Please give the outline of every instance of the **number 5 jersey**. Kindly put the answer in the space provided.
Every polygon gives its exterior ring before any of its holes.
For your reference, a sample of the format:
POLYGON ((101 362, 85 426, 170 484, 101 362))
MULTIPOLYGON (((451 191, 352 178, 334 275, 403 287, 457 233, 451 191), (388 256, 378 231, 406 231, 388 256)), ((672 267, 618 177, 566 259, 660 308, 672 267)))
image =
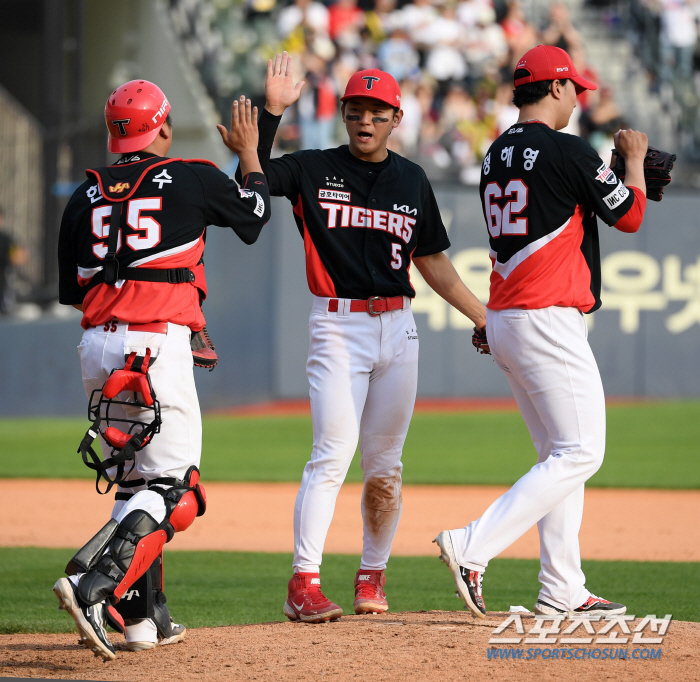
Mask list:
POLYGON ((83 327, 97 326, 113 319, 131 323, 172 322, 199 331, 205 324, 200 305, 207 293, 202 259, 207 225, 230 226, 246 245, 255 242, 270 216, 269 194, 264 174, 252 173, 244 177, 240 187, 208 161, 161 158, 144 152, 138 152, 124 157, 112 166, 87 171, 88 180, 75 191, 64 211, 59 237, 59 301, 64 304, 83 304, 83 327), (107 253, 112 209, 117 201, 121 206, 120 227, 116 247, 116 257, 121 273, 127 268, 162 270, 191 269, 190 281, 139 281, 117 279, 115 286, 104 283, 102 273, 107 253))
POLYGON ((483 162, 480 189, 484 215, 488 228, 493 269, 491 274, 489 308, 495 310, 511 308, 537 309, 552 306, 575 307, 584 312, 592 312, 600 307, 600 255, 596 216, 624 231, 635 231, 639 226, 626 230, 624 223, 617 225, 635 204, 646 204, 641 190, 626 187, 600 158, 590 145, 578 137, 552 130, 542 122, 516 123, 492 144, 483 162))

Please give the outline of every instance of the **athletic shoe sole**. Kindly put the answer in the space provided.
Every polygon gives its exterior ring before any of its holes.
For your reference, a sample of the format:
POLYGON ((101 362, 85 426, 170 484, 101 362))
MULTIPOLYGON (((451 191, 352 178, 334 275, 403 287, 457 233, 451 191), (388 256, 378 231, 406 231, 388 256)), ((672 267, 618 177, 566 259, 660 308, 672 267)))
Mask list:
POLYGON ((381 614, 387 612, 389 608, 388 604, 379 604, 375 602, 367 601, 361 602, 354 602, 354 609, 356 615, 381 614))
POLYGON ((432 542, 438 545, 441 551, 440 560, 448 566, 452 573, 457 588, 458 596, 464 601, 466 608, 472 612, 477 618, 485 618, 485 616, 474 602, 471 597, 469 590, 462 577, 460 570, 460 566, 457 561, 454 552, 451 539, 448 531, 442 531, 438 535, 432 542))
POLYGON ((626 606, 621 606, 615 609, 594 609, 583 611, 566 611, 545 603, 539 601, 535 604, 534 611, 536 615, 556 616, 561 615, 571 618, 585 618, 591 616, 611 616, 624 615, 626 612, 626 606))
POLYGON ((306 615, 299 613, 286 601, 285 601, 283 609, 284 614, 292 621, 298 621, 309 623, 319 623, 338 620, 343 615, 343 611, 341 607, 328 611, 322 614, 306 615))
POLYGON ((81 638, 80 643, 97 655, 101 656, 105 661, 109 660, 113 660, 117 657, 114 652, 109 650, 102 642, 90 623, 85 617, 76 599, 72 584, 68 578, 60 578, 52 588, 57 597, 59 602, 59 609, 66 611, 73 619, 75 622, 81 638))

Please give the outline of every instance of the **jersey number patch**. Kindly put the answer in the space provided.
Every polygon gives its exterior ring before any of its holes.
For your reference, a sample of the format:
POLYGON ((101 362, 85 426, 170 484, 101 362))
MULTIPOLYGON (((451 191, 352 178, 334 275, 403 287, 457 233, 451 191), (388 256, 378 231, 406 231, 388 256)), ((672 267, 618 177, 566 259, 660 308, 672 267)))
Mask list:
POLYGON ((512 179, 506 186, 504 191, 497 182, 492 182, 487 185, 484 191, 484 209, 490 234, 494 238, 498 238, 501 234, 508 235, 528 235, 528 219, 524 217, 512 218, 522 212, 528 206, 528 187, 521 179, 512 179), (503 198, 509 199, 502 208, 495 200, 503 198))
MULTIPOLYGON (((127 224, 134 230, 143 234, 133 234, 126 237, 126 244, 135 251, 153 248, 161 241, 161 225, 153 218, 149 216, 142 216, 141 212, 146 210, 155 211, 162 211, 162 197, 153 197, 151 198, 132 199, 127 204, 127 224)), ((104 259, 108 249, 106 242, 109 235, 110 221, 112 206, 108 205, 92 209, 92 233, 100 242, 92 246, 92 252, 98 259, 104 259)), ((122 242, 121 228, 117 238, 117 252, 121 250, 122 242)))

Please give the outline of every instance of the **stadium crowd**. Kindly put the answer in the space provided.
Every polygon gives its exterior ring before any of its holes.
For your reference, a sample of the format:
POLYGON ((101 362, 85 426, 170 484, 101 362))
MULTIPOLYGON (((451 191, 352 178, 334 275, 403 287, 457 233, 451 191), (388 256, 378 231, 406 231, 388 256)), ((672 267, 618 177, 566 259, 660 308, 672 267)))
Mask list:
POLYGON ((651 92, 659 95, 665 110, 675 114, 678 129, 681 134, 681 144, 691 147, 696 159, 700 159, 700 0, 632 0, 630 7, 631 23, 638 54, 648 74, 651 92))
MULTIPOLYGON (((191 60, 199 67, 205 83, 225 118, 235 94, 261 95, 266 60, 281 48, 294 55, 298 78, 308 82, 298 105, 286 114, 277 140, 282 151, 304 148, 326 148, 340 143, 344 139, 337 100, 351 74, 359 69, 376 67, 391 73, 401 84, 404 120, 391 139, 391 148, 422 163, 431 177, 477 185, 481 160, 492 141, 517 119, 517 111, 511 103, 513 67, 522 54, 539 43, 556 45, 569 51, 580 74, 597 82, 598 78, 587 65, 584 44, 564 2, 552 2, 540 25, 527 15, 520 0, 338 0, 324 3, 317 0, 293 0, 289 4, 272 0, 249 0, 245 4, 231 0, 171 0, 171 16, 191 60)), ((608 89, 583 93, 568 132, 584 135, 597 148, 609 151, 611 134, 622 124, 622 117, 608 89)))

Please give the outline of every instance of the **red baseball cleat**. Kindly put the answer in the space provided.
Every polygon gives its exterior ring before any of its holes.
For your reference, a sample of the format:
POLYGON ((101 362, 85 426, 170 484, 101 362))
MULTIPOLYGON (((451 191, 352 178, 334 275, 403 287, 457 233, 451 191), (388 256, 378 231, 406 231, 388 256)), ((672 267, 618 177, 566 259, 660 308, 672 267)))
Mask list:
POLYGON ((288 596, 283 608, 284 614, 291 620, 299 620, 303 622, 316 623, 339 619, 343 612, 341 607, 327 599, 321 590, 321 581, 318 573, 295 573, 288 584, 288 596))
POLYGON ((356 614, 377 614, 386 612, 389 609, 386 595, 383 589, 386 583, 386 579, 384 570, 361 570, 357 572, 355 579, 355 594, 354 609, 356 614))

